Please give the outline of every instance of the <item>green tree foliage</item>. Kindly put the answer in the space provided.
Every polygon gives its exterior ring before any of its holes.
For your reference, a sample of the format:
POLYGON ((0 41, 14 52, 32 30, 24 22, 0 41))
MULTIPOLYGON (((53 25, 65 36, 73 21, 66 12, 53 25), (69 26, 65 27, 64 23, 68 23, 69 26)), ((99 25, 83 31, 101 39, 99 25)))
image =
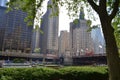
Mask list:
POLYGON ((40 53, 40 48, 35 48, 34 52, 36 53, 40 53))
MULTIPOLYGON (((52 4, 48 7, 52 8, 56 6, 65 6, 68 11, 68 15, 73 17, 77 17, 79 12, 81 8, 87 7, 87 9, 91 16, 94 16, 92 12, 91 14, 92 8, 96 13, 97 11, 98 16, 99 16, 102 27, 102 28, 106 43, 107 60, 108 64, 109 76, 110 77, 109 80, 120 80, 120 66, 119 62, 120 62, 119 56, 118 54, 119 38, 119 22, 120 4, 120 0, 52 0, 52 4), (116 44, 116 40, 117 40, 118 41, 116 44), (117 38, 115 40, 115 36, 117 38), (113 25, 112 24, 113 21, 113 25), (112 26, 114 25, 114 27, 112 26), (114 34, 115 31, 115 35, 114 34)), ((33 20, 36 16, 37 11, 41 10, 41 6, 44 1, 45 0, 10 0, 10 3, 7 4, 11 6, 10 11, 11 9, 12 8, 17 9, 21 9, 29 14, 26 21, 31 22, 31 19, 33 22, 33 20)), ((42 11, 39 13, 42 14, 42 11)), ((90 17, 93 18, 94 20, 94 17, 90 17)))
POLYGON ((119 49, 120 47, 120 7, 118 13, 114 19, 112 24, 113 24, 115 31, 115 35, 118 47, 119 49))

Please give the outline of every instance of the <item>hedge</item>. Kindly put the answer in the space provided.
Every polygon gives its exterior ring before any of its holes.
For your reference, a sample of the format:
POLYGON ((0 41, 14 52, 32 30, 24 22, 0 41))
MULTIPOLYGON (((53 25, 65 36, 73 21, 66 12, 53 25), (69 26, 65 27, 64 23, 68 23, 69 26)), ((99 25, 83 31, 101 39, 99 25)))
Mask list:
POLYGON ((2 68, 4 69, 0 69, 0 80, 56 80, 57 79, 58 80, 60 78, 60 74, 58 70, 53 69, 49 68, 2 68))
POLYGON ((108 80, 108 72, 107 67, 65 67, 67 68, 63 68, 58 71, 60 71, 62 75, 62 79, 65 80, 108 80))
POLYGON ((45 68, 39 68, 35 67, 33 68, 1 68, 0 71, 0 80, 108 80, 108 72, 106 67, 67 67, 59 69, 45 68))

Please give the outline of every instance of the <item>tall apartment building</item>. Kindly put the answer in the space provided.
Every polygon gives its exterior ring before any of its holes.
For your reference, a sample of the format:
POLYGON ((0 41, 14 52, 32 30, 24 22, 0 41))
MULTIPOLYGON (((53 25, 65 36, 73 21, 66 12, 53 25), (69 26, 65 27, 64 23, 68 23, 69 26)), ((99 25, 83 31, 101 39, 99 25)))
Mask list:
MULTIPOLYGON (((52 12, 55 11, 53 12, 58 11, 58 7, 54 7, 51 9, 52 8, 47 8, 47 11, 44 15, 42 19, 41 28, 41 29, 43 32, 44 33, 40 35, 40 43, 41 53, 58 53, 58 29, 59 25, 58 27, 59 23, 59 16, 52 16, 52 17, 50 16, 54 13, 52 12)), ((52 0, 49 0, 48 3, 48 5, 52 4, 52 0)))
POLYGON ((30 52, 31 50, 31 45, 32 33, 33 27, 29 27, 28 28, 27 23, 24 22, 24 18, 28 15, 26 13, 19 10, 15 10, 11 11, 8 13, 5 12, 7 8, 5 7, 0 7, 0 45, 1 43, 0 47, 0 51, 13 51, 26 52, 30 52))
POLYGON ((81 10, 79 17, 79 19, 75 19, 74 21, 70 23, 70 35, 71 41, 70 39, 71 45, 71 51, 73 54, 73 56, 85 55, 86 54, 92 53, 92 45, 91 41, 92 41, 91 37, 91 33, 89 32, 87 32, 87 31, 89 27, 87 26, 87 22, 84 18, 84 12, 81 10))
POLYGON ((70 42, 69 32, 68 32, 65 30, 60 32, 59 41, 59 56, 65 56, 69 55, 69 56, 71 55, 66 53, 69 52, 70 52, 70 44, 69 40, 70 42))
POLYGON ((105 52, 105 42, 104 37, 102 31, 100 27, 96 27, 98 28, 92 29, 91 34, 92 40, 93 38, 94 49, 94 53, 97 54, 104 54, 105 52))

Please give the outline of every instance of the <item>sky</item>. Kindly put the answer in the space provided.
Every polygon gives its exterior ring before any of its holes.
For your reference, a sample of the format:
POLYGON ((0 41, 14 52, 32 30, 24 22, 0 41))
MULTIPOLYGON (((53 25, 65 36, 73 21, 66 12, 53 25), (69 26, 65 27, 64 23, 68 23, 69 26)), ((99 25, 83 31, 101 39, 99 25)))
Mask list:
POLYGON ((65 30, 69 31, 70 26, 70 22, 73 22, 73 19, 69 19, 71 18, 67 15, 67 10, 63 7, 61 8, 60 8, 59 21, 59 33, 61 30, 65 30))

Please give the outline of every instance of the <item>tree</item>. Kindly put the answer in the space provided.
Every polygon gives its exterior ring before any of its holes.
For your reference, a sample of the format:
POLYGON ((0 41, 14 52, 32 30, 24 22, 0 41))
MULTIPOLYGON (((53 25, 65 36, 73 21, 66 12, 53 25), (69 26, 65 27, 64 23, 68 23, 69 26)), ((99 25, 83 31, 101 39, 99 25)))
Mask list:
POLYGON ((118 48, 120 49, 120 9, 119 7, 119 12, 118 13, 115 17, 112 23, 114 27, 115 31, 114 33, 116 38, 118 48))
POLYGON ((36 53, 40 53, 40 48, 35 48, 34 52, 36 53))
MULTIPOLYGON (((52 0, 53 2, 54 3, 48 6, 48 7, 52 8, 53 6, 57 6, 59 4, 61 6, 68 4, 67 5, 66 9, 67 8, 69 12, 68 15, 70 15, 75 16, 79 11, 81 6, 85 6, 85 4, 88 8, 89 4, 96 13, 97 11, 97 13, 99 16, 102 28, 105 39, 106 45, 107 59, 109 74, 109 80, 120 80, 120 62, 119 58, 118 49, 115 37, 114 33, 116 29, 117 31, 118 29, 117 30, 118 26, 117 24, 115 29, 112 24, 114 21, 114 24, 118 23, 116 21, 117 18, 118 20, 119 16, 117 17, 116 15, 120 14, 117 12, 120 11, 120 0, 52 0), (71 12, 72 14, 69 13, 71 12), (74 10, 74 14, 73 12, 74 10)), ((42 4, 44 0, 10 0, 12 1, 8 4, 11 6, 17 9, 22 9, 24 11, 28 12, 28 19, 29 17, 28 21, 30 21, 30 20, 35 18, 37 13, 37 11, 38 13, 40 9, 41 10, 42 4)), ((39 13, 41 14, 43 12, 39 13)), ((116 37, 117 38, 117 35, 116 37)))
POLYGON ((23 63, 27 60, 23 59, 15 58, 14 60, 13 58, 13 63, 23 63))
POLYGON ((120 80, 120 70, 119 66, 120 68, 120 63, 118 49, 115 38, 114 33, 114 29, 111 23, 112 23, 112 21, 116 15, 119 9, 120 5, 120 0, 99 0, 99 5, 96 5, 93 0, 87 0, 94 10, 98 13, 101 23, 103 32, 105 39, 106 44, 107 60, 109 72, 109 80, 120 80), (109 9, 111 10, 108 10, 107 12, 107 8, 111 8, 109 9), (108 7, 107 7, 107 3, 108 3, 108 7), (111 12, 109 13, 108 11, 109 11, 111 12))

